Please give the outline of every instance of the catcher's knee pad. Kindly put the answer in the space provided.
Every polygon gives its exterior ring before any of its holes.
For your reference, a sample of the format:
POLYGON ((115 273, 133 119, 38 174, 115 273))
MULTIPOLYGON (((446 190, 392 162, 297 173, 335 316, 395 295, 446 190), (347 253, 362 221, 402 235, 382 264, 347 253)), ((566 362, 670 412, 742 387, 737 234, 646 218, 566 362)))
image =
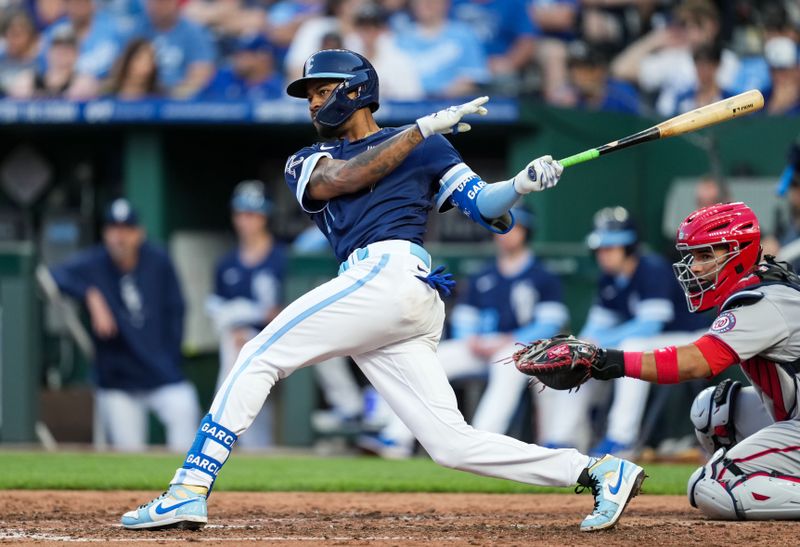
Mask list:
POLYGON ((728 520, 735 520, 739 518, 735 501, 725 483, 721 483, 718 479, 726 468, 725 449, 719 449, 704 466, 699 468, 691 475, 687 487, 687 494, 691 505, 710 517, 728 520))
POLYGON ((708 387, 699 393, 692 404, 690 416, 695 428, 696 435, 700 443, 707 453, 712 454, 721 448, 729 449, 742 439, 737 436, 737 432, 734 422, 736 401, 742 387, 742 383, 730 379, 726 379, 716 386, 708 387))
POLYGON ((699 509, 706 515, 713 518, 728 520, 768 520, 772 519, 789 520, 800 519, 800 477, 783 476, 762 471, 744 475, 737 466, 725 458, 725 453, 722 449, 715 453, 706 465, 696 470, 689 479, 688 488, 688 496, 691 505, 699 509))
POLYGON ((737 513, 742 520, 769 520, 773 519, 786 520, 800 519, 800 477, 785 477, 772 475, 764 472, 759 472, 741 477, 736 481, 728 484, 728 489, 737 506, 737 513))

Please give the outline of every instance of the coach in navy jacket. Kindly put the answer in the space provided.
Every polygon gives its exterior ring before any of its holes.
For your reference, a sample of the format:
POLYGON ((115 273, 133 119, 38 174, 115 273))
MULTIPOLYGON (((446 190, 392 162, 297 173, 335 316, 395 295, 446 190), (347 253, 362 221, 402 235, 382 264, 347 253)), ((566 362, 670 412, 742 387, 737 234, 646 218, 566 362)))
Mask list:
MULTIPOLYGON (((196 411, 197 405, 193 387, 187 383, 180 367, 185 305, 173 265, 164 251, 147 242, 136 213, 126 199, 116 199, 104 214, 103 243, 82 252, 53 270, 53 275, 60 289, 84 303, 89 311, 96 350, 93 376, 98 388, 98 401, 107 423, 112 444, 127 449, 142 449, 146 444, 146 425, 143 431, 136 431, 136 425, 131 426, 131 414, 141 413, 145 422, 147 407, 162 416, 167 428, 168 444, 172 445, 169 414, 176 403, 163 401, 174 397, 183 405, 189 405, 196 411), (131 437, 120 446, 118 437, 131 437)), ((196 420, 182 426, 191 432, 196 425, 196 420)))

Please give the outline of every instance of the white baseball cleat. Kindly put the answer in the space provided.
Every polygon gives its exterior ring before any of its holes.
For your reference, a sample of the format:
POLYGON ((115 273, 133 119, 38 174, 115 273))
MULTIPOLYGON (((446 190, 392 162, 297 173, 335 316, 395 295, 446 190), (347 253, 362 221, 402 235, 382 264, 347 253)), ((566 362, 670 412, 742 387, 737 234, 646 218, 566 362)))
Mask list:
POLYGON ((196 530, 204 526, 207 522, 207 510, 206 497, 191 490, 181 485, 171 485, 168 490, 148 503, 142 505, 135 509, 124 514, 121 519, 122 527, 129 529, 156 529, 175 528, 196 530))
POLYGON ((584 519, 580 526, 580 531, 592 531, 606 529, 612 527, 616 524, 629 501, 640 492, 641 486, 646 477, 644 469, 629 461, 615 457, 611 455, 607 455, 602 458, 593 462, 582 474, 578 481, 579 485, 575 492, 582 492, 581 487, 590 488, 595 499, 594 511, 584 519))

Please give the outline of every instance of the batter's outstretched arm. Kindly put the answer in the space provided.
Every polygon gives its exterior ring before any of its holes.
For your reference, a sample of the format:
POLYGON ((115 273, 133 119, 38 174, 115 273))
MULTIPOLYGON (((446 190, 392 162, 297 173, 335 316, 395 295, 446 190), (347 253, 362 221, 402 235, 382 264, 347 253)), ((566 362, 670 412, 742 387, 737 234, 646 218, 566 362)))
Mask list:
POLYGON ((421 143, 424 139, 418 127, 414 125, 375 147, 347 160, 337 160, 329 158, 321 158, 316 165, 310 177, 306 191, 309 197, 318 201, 326 201, 341 195, 353 193, 370 186, 380 180, 400 165, 417 145, 421 143))
POLYGON ((353 193, 373 185, 396 168, 405 160, 412 150, 426 138, 436 134, 463 132, 470 129, 469 124, 460 121, 463 117, 470 114, 486 115, 487 110, 483 105, 488 101, 488 97, 480 97, 467 103, 449 108, 418 119, 414 125, 376 147, 348 160, 320 159, 311 174, 306 191, 309 197, 317 201, 327 201, 340 195, 353 193))

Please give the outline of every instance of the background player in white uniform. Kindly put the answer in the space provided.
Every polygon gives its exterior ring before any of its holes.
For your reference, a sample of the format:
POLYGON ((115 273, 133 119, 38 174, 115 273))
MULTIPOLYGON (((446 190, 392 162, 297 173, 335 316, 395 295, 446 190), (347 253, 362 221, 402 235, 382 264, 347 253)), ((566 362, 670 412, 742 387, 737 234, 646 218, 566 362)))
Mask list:
POLYGON ((710 205, 689 215, 679 227, 676 246, 684 258, 673 266, 692 312, 718 307, 719 313, 708 332, 691 344, 645 352, 599 351, 591 369, 594 378, 609 379, 624 376, 665 384, 714 375, 738 362, 753 385, 745 388, 729 379, 698 394, 690 413, 700 441, 713 454, 706 465, 696 470, 688 482, 689 502, 710 517, 726 519, 799 519, 800 515, 800 396, 797 388, 800 369, 800 279, 783 263, 777 263, 769 256, 761 263, 760 228, 755 214, 744 203, 710 205))
MULTIPOLYGON (((487 384, 470 424, 477 429, 499 433, 507 433, 522 398, 530 380, 508 363, 506 357, 515 351, 517 342, 550 337, 560 332, 568 322, 568 310, 563 303, 561 281, 546 269, 530 250, 530 241, 534 232, 534 216, 531 211, 518 206, 512 209, 517 224, 510 232, 493 236, 498 256, 469 279, 460 301, 453 309, 451 316, 451 339, 441 342, 438 351, 439 360, 449 379, 488 373, 487 384)), ((387 425, 378 436, 364 436, 359 441, 359 445, 385 457, 406 457, 412 454, 415 441, 413 435, 397 416, 393 415, 387 425)), ((559 429, 558 417, 549 415, 538 421, 540 443, 546 443, 550 434, 549 429, 559 429)), ((546 399, 558 392, 546 390, 536 394, 538 414, 547 413, 551 408, 546 399)))
MULTIPOLYGON (((206 308, 220 335, 220 365, 217 384, 218 390, 232 369, 241 348, 278 314, 282 302, 282 289, 287 263, 287 254, 285 246, 275 240, 269 229, 268 222, 272 204, 266 197, 264 185, 261 181, 247 180, 239 183, 234 190, 231 200, 232 221, 238 241, 237 247, 221 258, 216 267, 214 293, 207 299, 206 308)), ((273 423, 269 408, 266 404, 256 417, 250 429, 250 434, 242 438, 240 447, 250 449, 264 448, 272 444, 273 423)))
MULTIPOLYGON (((658 255, 641 252, 637 226, 628 211, 620 206, 601 209, 595 214, 593 230, 587 238, 587 245, 592 251, 601 270, 597 286, 597 295, 579 337, 605 347, 619 347, 623 350, 641 351, 666 345, 690 343, 710 324, 705 317, 688 313, 682 292, 672 273, 669 263, 658 255)), ((611 453, 626 457, 632 456, 639 439, 640 428, 649 392, 649 384, 622 378, 614 381, 612 401, 603 437, 588 453, 594 456, 611 453)), ((601 385, 589 383, 574 394, 560 393, 557 397, 559 414, 572 418, 561 429, 566 433, 577 431, 588 422, 589 406, 604 391, 601 385)))
POLYGON ((596 460, 571 449, 550 450, 470 427, 457 409, 456 398, 435 355, 444 320, 444 306, 438 292, 448 293, 452 283, 440 268, 431 271, 431 258, 421 245, 429 212, 435 204, 441 209, 456 206, 474 221, 496 232, 508 231, 514 222, 507 210, 524 194, 556 185, 563 167, 547 156, 534 160, 512 179, 488 185, 466 166, 450 143, 439 134, 469 130, 461 120, 466 114, 485 113, 486 97, 418 119, 416 124, 403 128, 379 128, 371 113, 378 108, 378 79, 373 67, 361 56, 345 50, 324 50, 308 58, 303 77, 288 86, 289 95, 308 99, 312 123, 324 141, 303 149, 287 159, 285 179, 301 206, 324 232, 342 263, 337 277, 305 294, 284 309, 259 335, 247 343, 203 420, 182 467, 177 470, 167 492, 121 517, 125 528, 200 527, 207 521, 206 497, 238 436, 245 432, 276 382, 299 368, 339 355, 351 355, 370 382, 412 431, 435 461, 448 467, 533 484, 565 486, 577 483, 592 489, 596 507, 580 526, 587 531, 614 526, 631 496, 638 494, 645 471, 632 463, 609 456, 596 460))

